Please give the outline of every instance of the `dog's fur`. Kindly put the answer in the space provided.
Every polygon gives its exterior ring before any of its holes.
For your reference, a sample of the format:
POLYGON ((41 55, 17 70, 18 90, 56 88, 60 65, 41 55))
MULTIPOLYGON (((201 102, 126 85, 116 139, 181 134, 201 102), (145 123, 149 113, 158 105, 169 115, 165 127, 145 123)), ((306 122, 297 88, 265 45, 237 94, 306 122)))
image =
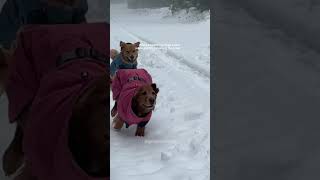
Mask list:
MULTIPOLYGON (((91 87, 79 97, 73 109, 72 117, 70 121, 69 138, 69 146, 75 160, 80 167, 89 175, 95 177, 106 177, 110 175, 109 169, 109 123, 106 122, 107 112, 107 104, 110 98, 107 92, 109 87, 107 85, 110 80, 108 76, 105 76, 96 81, 92 87, 91 87)), ((3 157, 3 169, 6 175, 9 176, 16 172, 19 167, 23 164, 23 153, 22 149, 23 133, 23 124, 18 123, 13 141, 10 144, 3 157)), ((12 55, 11 51, 1 50, 0 63, 2 65, 0 69, 1 78, 1 83, 4 87, 7 76, 8 67, 10 64, 10 56, 12 55)), ((23 122, 25 113, 23 113, 18 122, 23 122)), ((25 172, 25 176, 30 176, 25 172)))
MULTIPOLYGON (((131 63, 137 63, 138 53, 138 47, 140 46, 140 42, 132 43, 126 43, 122 41, 120 41, 120 47, 121 49, 120 54, 121 52, 123 62, 126 63, 130 64, 131 63)), ((110 50, 111 59, 114 60, 114 58, 120 53, 117 50, 113 49, 110 50)))
MULTIPOLYGON (((144 117, 148 115, 150 112, 154 110, 156 104, 157 94, 159 93, 159 89, 158 89, 156 84, 154 83, 150 85, 146 85, 139 88, 137 94, 133 97, 131 107, 136 116, 140 117, 144 117)), ((118 115, 117 114, 113 121, 113 128, 120 130, 123 126, 124 122, 118 115)), ((138 126, 137 127, 135 135, 138 136, 144 136, 145 132, 145 126, 142 127, 138 126)))

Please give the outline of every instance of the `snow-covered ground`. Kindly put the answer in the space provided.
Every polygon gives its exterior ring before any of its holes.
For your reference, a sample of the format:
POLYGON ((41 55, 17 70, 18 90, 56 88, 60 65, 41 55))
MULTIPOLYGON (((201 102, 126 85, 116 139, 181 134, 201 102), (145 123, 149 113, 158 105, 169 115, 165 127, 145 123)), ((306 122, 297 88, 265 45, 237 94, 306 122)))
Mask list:
MULTIPOLYGON (((170 18, 168 8, 154 9, 127 10, 124 4, 111 4, 111 48, 119 49, 119 41, 133 42, 140 41, 141 45, 138 61, 140 68, 145 68, 152 76, 154 81, 159 87, 160 91, 158 97, 156 109, 151 120, 146 129, 146 136, 142 138, 134 137, 135 126, 119 131, 111 131, 111 180, 117 180, 129 179, 135 180, 152 179, 181 180, 209 180, 210 156, 210 81, 209 77, 210 71, 210 56, 209 52, 210 46, 210 28, 208 15, 200 22, 190 21, 181 14, 181 19, 177 16, 170 18), (168 50, 160 49, 149 49, 145 48, 147 44, 178 44, 181 48, 168 50)), ((113 106, 112 100, 109 105, 113 106)))

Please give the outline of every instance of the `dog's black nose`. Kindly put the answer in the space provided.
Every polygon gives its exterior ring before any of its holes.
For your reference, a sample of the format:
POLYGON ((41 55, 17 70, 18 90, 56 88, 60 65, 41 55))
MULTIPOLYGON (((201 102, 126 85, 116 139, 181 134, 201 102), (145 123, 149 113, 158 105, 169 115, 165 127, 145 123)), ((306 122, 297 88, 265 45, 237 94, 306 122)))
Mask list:
POLYGON ((154 98, 150 98, 149 100, 150 104, 152 104, 153 105, 155 101, 155 99, 154 98))
POLYGON ((134 57, 134 56, 130 56, 130 57, 133 61, 134 57))

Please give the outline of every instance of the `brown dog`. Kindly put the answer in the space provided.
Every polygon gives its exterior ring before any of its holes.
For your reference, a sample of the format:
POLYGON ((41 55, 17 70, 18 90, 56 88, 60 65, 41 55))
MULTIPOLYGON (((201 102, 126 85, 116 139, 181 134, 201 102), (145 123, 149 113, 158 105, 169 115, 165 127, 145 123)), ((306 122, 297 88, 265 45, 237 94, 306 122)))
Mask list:
MULTIPOLYGON (((72 117, 70 121, 69 132, 69 147, 75 161, 87 174, 93 177, 106 177, 110 175, 109 169, 109 124, 106 119, 107 115, 107 106, 110 98, 108 93, 109 89, 108 85, 110 80, 107 74, 98 80, 78 98, 73 108, 72 117)), ((14 138, 5 152, 2 161, 3 165, 3 169, 6 175, 9 176, 15 173, 24 163, 24 155, 22 147, 23 137, 24 120, 27 113, 22 113, 20 117, 21 121, 18 121, 14 138)), ((13 51, 0 48, 0 84, 4 89, 6 82, 8 73, 8 69, 10 65, 10 59, 13 51)), ((22 174, 18 177, 23 179, 31 176, 27 166, 26 168, 22 169, 22 174)))
MULTIPOLYGON (((132 109, 136 116, 140 117, 144 117, 154 110, 156 104, 157 94, 159 93, 159 89, 157 88, 156 84, 152 84, 150 85, 146 85, 139 88, 137 93, 132 99, 132 103, 131 105, 132 109)), ((123 126, 125 122, 118 115, 114 118, 113 123, 113 128, 120 130, 123 126)), ((146 122, 142 122, 141 124, 138 124, 135 135, 138 136, 144 136, 146 122)))

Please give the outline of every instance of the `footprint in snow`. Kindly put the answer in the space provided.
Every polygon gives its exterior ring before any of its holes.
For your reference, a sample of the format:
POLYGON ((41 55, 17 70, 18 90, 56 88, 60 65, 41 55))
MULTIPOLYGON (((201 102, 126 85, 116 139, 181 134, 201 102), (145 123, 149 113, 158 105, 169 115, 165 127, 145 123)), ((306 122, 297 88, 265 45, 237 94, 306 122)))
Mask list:
POLYGON ((169 161, 171 159, 172 155, 171 153, 167 152, 161 152, 161 161, 169 161))

